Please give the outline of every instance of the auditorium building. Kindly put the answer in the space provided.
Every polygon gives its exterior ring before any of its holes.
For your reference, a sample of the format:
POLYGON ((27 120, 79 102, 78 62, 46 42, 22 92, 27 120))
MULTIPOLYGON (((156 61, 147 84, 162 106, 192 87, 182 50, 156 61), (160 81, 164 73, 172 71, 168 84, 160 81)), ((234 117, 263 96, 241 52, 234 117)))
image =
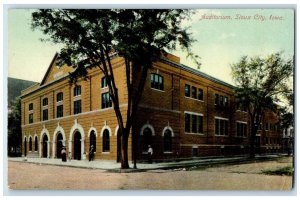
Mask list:
MULTIPOLYGON (((131 132, 137 135, 137 146, 136 153, 138 161, 143 161, 147 159, 147 146, 151 144, 154 151, 153 157, 154 161, 183 159, 190 159, 199 157, 220 156, 231 156, 249 153, 250 120, 248 114, 243 106, 237 104, 234 95, 234 86, 180 63, 180 58, 169 54, 154 63, 148 74, 137 116, 132 128, 131 132)), ((70 84, 69 73, 73 71, 72 67, 56 65, 57 54, 55 55, 41 83, 32 86, 22 91, 21 97, 22 127, 22 156, 27 157, 39 157, 53 159, 60 159, 63 145, 74 160, 87 160, 90 145, 95 146, 95 159, 112 160, 118 160, 120 153, 120 144, 117 138, 118 124, 109 95, 105 77, 99 69, 95 68, 88 71, 88 79, 78 81, 76 85, 70 84)), ((271 153, 281 151, 281 133, 279 129, 279 119, 277 114, 272 112, 265 112, 255 140, 256 153, 271 153)), ((121 113, 125 116, 127 109, 127 93, 125 67, 124 60, 115 54, 112 60, 116 84, 118 88, 121 113)), ((132 133, 129 139, 128 157, 132 160, 132 133)))

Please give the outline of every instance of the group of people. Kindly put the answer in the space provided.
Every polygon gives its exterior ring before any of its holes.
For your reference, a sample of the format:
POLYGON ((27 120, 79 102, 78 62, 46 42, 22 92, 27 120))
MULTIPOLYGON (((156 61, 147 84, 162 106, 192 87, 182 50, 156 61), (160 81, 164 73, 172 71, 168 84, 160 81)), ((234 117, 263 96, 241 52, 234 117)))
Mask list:
MULTIPOLYGON (((148 145, 148 163, 152 163, 152 160, 153 150, 151 146, 152 145, 148 145)), ((95 154, 94 150, 94 146, 92 144, 89 151, 89 161, 93 161, 94 159, 94 154, 95 154)), ((67 161, 66 154, 66 148, 64 145, 61 152, 61 157, 63 162, 66 162, 67 161)), ((71 159, 71 154, 69 151, 69 162, 71 159)))
MULTIPOLYGON (((62 161, 65 162, 67 161, 66 148, 64 145, 62 148, 61 155, 62 161)), ((69 162, 71 159, 71 152, 69 152, 69 157, 68 155, 69 162)))

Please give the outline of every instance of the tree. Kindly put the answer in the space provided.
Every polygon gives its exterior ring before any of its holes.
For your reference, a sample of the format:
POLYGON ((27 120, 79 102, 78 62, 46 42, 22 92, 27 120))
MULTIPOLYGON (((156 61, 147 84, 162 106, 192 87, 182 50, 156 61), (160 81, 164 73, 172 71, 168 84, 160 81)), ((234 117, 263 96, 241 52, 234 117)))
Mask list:
POLYGON ((259 124, 261 123, 263 112, 268 109, 275 111, 284 97, 292 94, 293 92, 290 86, 291 85, 290 80, 292 77, 294 65, 293 59, 284 59, 281 52, 263 58, 257 57, 253 58, 249 58, 246 56, 242 57, 239 62, 231 66, 232 70, 233 78, 237 85, 236 94, 237 102, 245 105, 250 118, 250 156, 251 158, 255 157, 255 150, 254 143, 259 124))
MULTIPOLYGON (((198 65, 198 57, 191 52, 190 47, 193 40, 187 30, 180 27, 181 20, 188 18, 190 14, 190 10, 128 10, 124 9, 106 10, 74 10, 49 9, 47 10, 39 10, 32 13, 32 27, 41 29, 45 34, 51 37, 47 40, 57 43, 61 43, 66 46, 61 50, 58 62, 59 65, 66 64, 77 69, 71 75, 71 81, 76 83, 76 79, 87 76, 87 70, 94 67, 98 67, 105 76, 108 84, 110 97, 113 103, 115 114, 117 118, 119 127, 118 138, 121 138, 121 168, 129 168, 128 161, 128 140, 133 121, 134 121, 147 76, 148 70, 152 65, 162 54, 168 50, 175 49, 178 43, 198 65), (116 85, 111 58, 113 52, 124 58, 126 73, 126 79, 128 98, 128 106, 126 116, 123 116, 119 108, 119 98, 118 89, 116 85)), ((135 141, 135 135, 133 135, 133 141, 135 141)))
POLYGON ((21 102, 20 98, 16 98, 13 102, 11 107, 8 112, 8 151, 9 155, 16 155, 21 152, 19 152, 17 151, 21 149, 22 138, 21 129, 21 102), (13 149, 13 151, 10 150, 13 149))

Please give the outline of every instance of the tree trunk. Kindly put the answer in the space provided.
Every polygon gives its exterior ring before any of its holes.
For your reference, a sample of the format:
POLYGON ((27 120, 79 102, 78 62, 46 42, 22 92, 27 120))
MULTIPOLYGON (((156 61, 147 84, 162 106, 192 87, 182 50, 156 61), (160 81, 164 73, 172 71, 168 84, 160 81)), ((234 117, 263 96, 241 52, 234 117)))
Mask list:
POLYGON ((124 127, 123 133, 121 137, 121 166, 122 169, 129 169, 128 156, 128 144, 129 130, 125 128, 124 127))
POLYGON ((259 121, 257 118, 255 122, 255 117, 251 117, 251 128, 250 143, 250 158, 254 158, 255 156, 255 139, 257 132, 259 124, 259 121), (258 123, 256 123, 257 121, 258 123))
POLYGON ((255 123, 251 123, 252 125, 251 124, 251 129, 250 144, 250 158, 255 158, 255 144, 254 146, 256 133, 255 128, 255 123))

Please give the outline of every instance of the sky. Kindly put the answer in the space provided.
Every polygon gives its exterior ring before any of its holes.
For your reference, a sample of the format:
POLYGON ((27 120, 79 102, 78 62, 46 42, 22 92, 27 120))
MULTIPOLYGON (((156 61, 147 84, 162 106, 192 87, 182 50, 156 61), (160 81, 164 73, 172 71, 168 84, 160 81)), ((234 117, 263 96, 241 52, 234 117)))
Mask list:
MULTIPOLYGON (((283 56, 290 57, 294 55, 294 10, 290 9, 201 9, 196 11, 190 20, 184 20, 181 25, 185 27, 190 27, 189 31, 192 33, 193 38, 197 40, 192 46, 192 50, 196 55, 200 56, 202 65, 199 70, 221 80, 234 85, 231 74, 231 65, 238 62, 241 57, 246 55, 250 57, 259 56, 264 56, 281 51, 285 52, 283 56)), ((8 13, 8 53, 9 59, 8 76, 16 78, 34 81, 41 82, 54 55, 59 51, 62 46, 53 44, 48 42, 42 42, 39 38, 46 38, 42 33, 36 30, 32 30, 30 24, 32 10, 26 9, 10 9, 8 13)), ((179 50, 170 52, 181 58, 181 63, 191 67, 196 68, 194 63, 190 60, 186 58, 186 53, 179 50)))

